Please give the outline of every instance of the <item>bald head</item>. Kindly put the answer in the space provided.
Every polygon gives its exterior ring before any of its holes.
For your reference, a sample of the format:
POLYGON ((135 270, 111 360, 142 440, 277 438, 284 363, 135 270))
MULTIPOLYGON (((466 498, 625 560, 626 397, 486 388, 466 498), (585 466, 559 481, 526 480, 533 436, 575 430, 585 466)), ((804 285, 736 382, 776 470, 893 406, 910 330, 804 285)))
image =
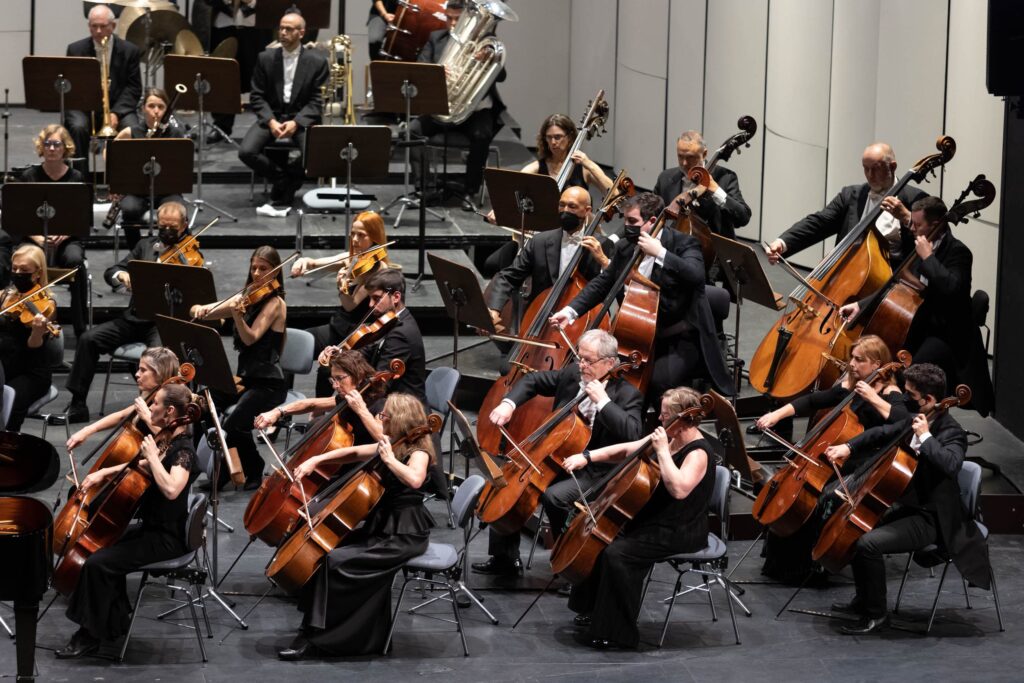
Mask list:
MULTIPOLYGON (((574 186, 566 189, 561 194, 558 206, 559 213, 569 213, 574 215, 580 219, 580 223, 576 224, 574 222, 573 229, 569 232, 573 232, 577 229, 584 223, 589 222, 591 215, 591 200, 588 189, 574 186)), ((563 228, 566 228, 567 224, 563 219, 563 228)))
POLYGON ((895 182, 896 161, 894 153, 890 145, 883 142, 877 142, 868 146, 864 151, 862 158, 862 165, 865 177, 872 191, 879 193, 883 192, 891 188, 895 182))
POLYGON ((88 24, 91 37, 95 42, 99 43, 105 38, 109 38, 113 32, 116 24, 116 18, 112 10, 106 5, 96 5, 90 11, 88 15, 88 24))

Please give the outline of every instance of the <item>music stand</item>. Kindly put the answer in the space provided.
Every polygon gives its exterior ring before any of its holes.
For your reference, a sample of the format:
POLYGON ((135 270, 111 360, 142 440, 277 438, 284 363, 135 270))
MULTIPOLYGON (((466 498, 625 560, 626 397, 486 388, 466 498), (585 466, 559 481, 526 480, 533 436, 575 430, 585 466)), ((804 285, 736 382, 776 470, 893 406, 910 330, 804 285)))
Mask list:
POLYGON ((217 300, 213 275, 209 270, 180 264, 133 260, 128 262, 127 269, 131 280, 135 312, 138 317, 147 320, 154 320, 159 316, 163 316, 186 320, 190 318, 191 306, 217 300))
POLYGON ((156 210, 155 201, 156 195, 186 194, 192 191, 193 185, 192 165, 195 144, 189 139, 173 139, 132 139, 112 140, 107 147, 108 184, 111 192, 124 195, 149 196, 148 226, 150 236, 153 232, 156 210))
POLYGON ((22 62, 26 107, 46 112, 55 111, 60 112, 59 124, 63 125, 66 110, 95 111, 103 106, 99 87, 101 77, 99 61, 93 57, 69 57, 25 56, 22 62))
POLYGON ((278 29, 280 20, 290 8, 297 7, 306 23, 307 30, 311 29, 330 28, 330 0, 261 0, 257 3, 255 17, 255 27, 265 29, 278 29))
MULTIPOLYGON (((453 321, 453 368, 458 369, 459 335, 460 322, 492 334, 496 332, 475 272, 469 268, 431 253, 427 257, 448 315, 453 321)), ((431 360, 445 357, 440 356, 431 360)))
POLYGON ((237 114, 241 112, 241 98, 238 62, 233 59, 210 57, 175 55, 167 55, 163 61, 165 90, 172 93, 176 84, 186 85, 186 92, 181 95, 176 106, 180 109, 198 110, 198 136, 195 199, 190 201, 196 208, 189 222, 191 228, 199 214, 206 206, 236 223, 238 218, 224 209, 202 199, 203 173, 205 157, 206 113, 225 114, 237 114))
POLYGON ((739 354, 740 317, 744 296, 751 301, 776 311, 781 310, 783 305, 781 296, 774 291, 761 264, 757 252, 747 244, 713 233, 711 235, 717 257, 723 268, 723 272, 735 298, 736 308, 736 315, 734 323, 734 380, 738 396, 741 383, 744 363, 739 354))
MULTIPOLYGON (((374 113, 392 113, 404 115, 405 135, 401 146, 405 146, 403 181, 403 193, 383 209, 383 214, 396 204, 401 205, 393 227, 398 228, 406 208, 424 201, 422 197, 417 200, 410 191, 409 180, 411 161, 411 147, 415 144, 425 144, 424 140, 412 141, 410 127, 412 115, 448 115, 449 107, 445 71, 443 65, 388 61, 372 61, 370 65, 370 75, 374 90, 374 113)), ((446 210, 444 214, 428 209, 438 220, 450 220, 446 210)), ((425 181, 421 174, 421 183, 425 181)))
MULTIPOLYGON (((62 235, 82 237, 89 235, 93 222, 92 187, 85 183, 44 183, 4 183, 0 196, 4 209, 0 215, 0 227, 13 236, 25 236, 42 235, 46 246, 50 235, 62 235)), ((48 265, 50 261, 50 247, 44 246, 48 265)))
POLYGON ((312 177, 331 177, 331 189, 336 189, 337 177, 344 174, 346 178, 346 194, 344 199, 346 220, 344 231, 344 248, 348 248, 350 227, 352 220, 351 198, 353 193, 352 183, 354 178, 365 180, 386 180, 389 169, 391 134, 390 128, 386 126, 373 126, 315 125, 307 130, 304 155, 305 173, 312 177))

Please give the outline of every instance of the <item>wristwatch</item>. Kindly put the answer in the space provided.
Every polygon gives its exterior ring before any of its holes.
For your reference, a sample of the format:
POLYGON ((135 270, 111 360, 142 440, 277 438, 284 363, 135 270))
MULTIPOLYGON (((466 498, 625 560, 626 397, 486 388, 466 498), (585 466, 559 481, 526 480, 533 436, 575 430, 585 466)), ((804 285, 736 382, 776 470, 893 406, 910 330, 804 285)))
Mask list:
POLYGON ((591 453, 589 449, 584 449, 581 454, 586 460, 588 464, 592 464, 592 460, 591 453))

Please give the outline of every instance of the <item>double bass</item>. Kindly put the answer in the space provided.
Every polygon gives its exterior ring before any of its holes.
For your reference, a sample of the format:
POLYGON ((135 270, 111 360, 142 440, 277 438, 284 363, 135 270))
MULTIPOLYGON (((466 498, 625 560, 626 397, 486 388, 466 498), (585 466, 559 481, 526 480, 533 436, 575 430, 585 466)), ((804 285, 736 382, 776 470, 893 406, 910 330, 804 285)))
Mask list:
MULTIPOLYGON (((850 347, 857 337, 847 331, 838 313, 842 306, 877 291, 890 277, 892 273, 883 239, 874 227, 883 210, 880 201, 829 253, 788 297, 789 304, 781 317, 760 343, 750 362, 750 383, 759 392, 781 399, 787 399, 804 392, 816 381, 824 368, 824 357, 847 357, 850 347)), ((918 182, 954 157, 956 146, 952 137, 942 136, 936 141, 938 152, 920 160, 887 191, 886 196, 895 196, 912 180, 918 182)))

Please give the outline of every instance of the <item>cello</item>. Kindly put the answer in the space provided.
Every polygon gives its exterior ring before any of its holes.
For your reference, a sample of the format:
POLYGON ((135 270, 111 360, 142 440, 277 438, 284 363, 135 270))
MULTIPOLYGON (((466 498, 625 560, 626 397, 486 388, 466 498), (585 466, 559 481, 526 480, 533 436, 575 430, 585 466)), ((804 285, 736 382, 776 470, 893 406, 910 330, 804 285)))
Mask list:
MULTIPOLYGON (((851 493, 847 492, 843 503, 827 521, 812 552, 812 558, 828 571, 836 574, 851 561, 855 552, 855 544, 862 536, 876 527, 884 514, 907 490, 919 461, 906 440, 913 432, 912 421, 867 469, 859 487, 851 493)), ((954 396, 939 401, 927 417, 930 424, 939 415, 956 406, 963 406, 971 400, 971 389, 965 385, 957 385, 954 396)))
MULTIPOLYGON (((781 399, 787 399, 806 391, 822 373, 824 356, 845 357, 857 335, 849 334, 839 316, 839 308, 876 291, 889 279, 892 273, 883 239, 873 227, 883 210, 880 203, 856 224, 788 297, 789 304, 779 320, 761 341, 750 362, 750 383, 759 392, 781 399)), ((938 153, 926 156, 896 182, 886 195, 895 196, 912 180, 919 182, 954 157, 956 146, 952 137, 942 136, 936 142, 938 153)))
MULTIPOLYGON (((615 540, 622 528, 640 512, 650 499, 660 482, 660 467, 652 445, 652 439, 649 435, 639 447, 595 485, 591 490, 602 489, 598 498, 581 513, 576 514, 551 551, 552 572, 578 585, 590 575, 601 552, 615 540)), ((689 426, 698 424, 713 408, 715 401, 711 395, 705 394, 700 397, 700 405, 681 411, 665 428, 670 441, 689 426)))

